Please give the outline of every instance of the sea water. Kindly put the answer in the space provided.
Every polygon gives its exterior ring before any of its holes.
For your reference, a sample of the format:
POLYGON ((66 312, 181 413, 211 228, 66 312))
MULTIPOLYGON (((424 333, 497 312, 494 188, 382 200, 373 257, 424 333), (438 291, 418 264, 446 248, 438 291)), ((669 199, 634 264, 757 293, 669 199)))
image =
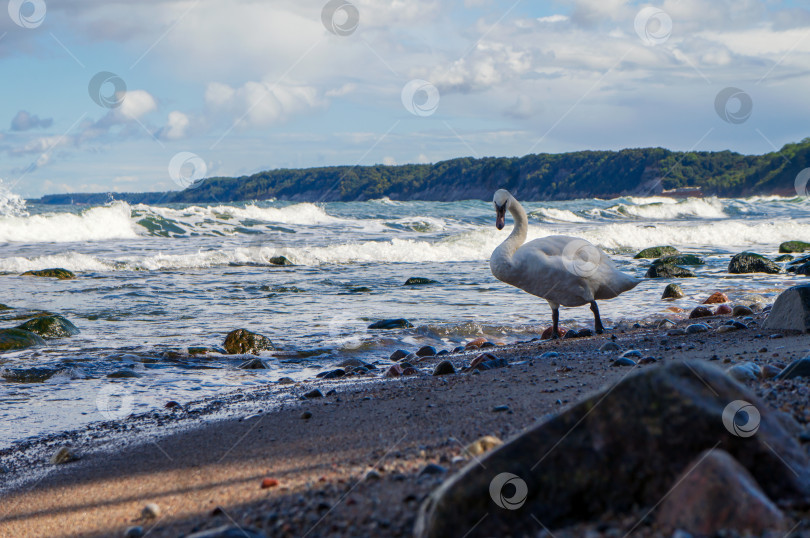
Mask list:
MULTIPOLYGON (((489 255, 511 230, 495 230, 492 203, 482 201, 436 202, 380 200, 321 204, 280 202, 147 206, 114 201, 97 207, 28 205, 7 192, 0 191, 0 302, 15 308, 62 313, 82 331, 78 336, 48 341, 48 346, 0 354, 0 449, 26 438, 161 407, 169 400, 185 402, 249 387, 265 387, 282 377, 306 380, 352 356, 367 361, 386 359, 394 349, 413 350, 426 343, 447 350, 478 336, 505 343, 533 339, 551 322, 548 303, 495 280, 488 266, 489 255), (227 332, 242 327, 268 336, 279 350, 262 354, 268 370, 239 370, 245 356, 187 355, 188 346, 220 347, 227 332), (23 271, 54 267, 73 270, 79 278, 68 280, 19 276, 23 271), (386 318, 407 318, 415 327, 388 331, 367 330, 369 323, 386 318), (404 286, 409 277, 429 278, 436 284, 404 286), (108 374, 133 370, 139 377, 113 379, 108 374), (284 255, 294 266, 275 266, 270 258, 284 255)), ((606 325, 682 315, 666 310, 674 304, 688 310, 715 291, 724 291, 735 301, 773 300, 781 289, 805 279, 792 275, 728 275, 729 257, 746 249, 773 257, 781 241, 810 238, 810 202, 802 198, 758 197, 743 199, 693 198, 626 198, 524 203, 530 219, 529 240, 552 234, 576 235, 604 248, 621 270, 642 278, 650 261, 632 259, 637 250, 654 245, 671 245, 704 258, 707 265, 694 268, 699 277, 680 281, 688 297, 672 303, 660 299, 666 280, 645 280, 632 291, 599 305, 606 325)), ((593 326, 588 307, 561 310, 561 324, 574 327, 593 326)), ((10 319, 14 311, 0 312, 0 327, 12 327, 22 322, 10 319)))

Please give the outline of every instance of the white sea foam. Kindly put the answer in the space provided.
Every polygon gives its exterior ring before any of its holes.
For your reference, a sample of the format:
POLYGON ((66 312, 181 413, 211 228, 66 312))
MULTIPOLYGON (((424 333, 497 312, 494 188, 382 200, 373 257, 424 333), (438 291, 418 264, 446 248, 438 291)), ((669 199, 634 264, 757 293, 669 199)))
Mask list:
POLYGON ((554 208, 540 208, 530 212, 529 216, 538 218, 544 222, 565 222, 574 223, 587 222, 587 220, 569 210, 554 208))
POLYGON ((7 216, 14 216, 18 217, 27 216, 25 200, 16 194, 11 192, 3 183, 2 179, 0 179, 0 218, 7 216))
POLYGON ((232 219, 236 221, 247 219, 274 223, 300 225, 312 225, 341 222, 342 220, 327 214, 323 208, 313 203, 301 203, 278 208, 269 207, 265 208, 252 204, 241 207, 221 205, 215 206, 192 206, 182 209, 178 209, 140 205, 134 207, 138 211, 154 213, 168 219, 194 224, 207 219, 222 220, 228 220, 232 219))
POLYGON ((715 219, 727 217, 721 200, 716 198, 691 198, 680 200, 675 200, 663 198, 655 198, 653 202, 648 199, 631 199, 638 204, 619 204, 608 208, 604 211, 610 214, 653 220, 667 220, 680 219, 688 217, 695 217, 709 219, 715 219), (644 200, 648 202, 640 203, 644 200))
POLYGON ((25 242, 29 243, 48 242, 69 242, 135 238, 138 237, 134 223, 131 218, 129 205, 122 202, 116 202, 107 206, 90 208, 78 214, 61 212, 32 215, 12 215, 0 216, 0 242, 25 242))

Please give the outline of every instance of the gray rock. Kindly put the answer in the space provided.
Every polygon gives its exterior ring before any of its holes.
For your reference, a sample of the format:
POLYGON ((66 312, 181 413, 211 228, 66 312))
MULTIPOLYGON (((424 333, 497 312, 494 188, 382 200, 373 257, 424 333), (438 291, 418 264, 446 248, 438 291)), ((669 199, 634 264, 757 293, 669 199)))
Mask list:
POLYGON ((732 366, 726 371, 731 377, 740 382, 751 381, 758 381, 761 370, 759 366, 751 362, 743 362, 732 366))
POLYGON ((624 358, 639 358, 642 356, 642 352, 640 350, 632 349, 633 350, 628 350, 623 353, 622 353, 621 357, 624 358))
POLYGON ((431 475, 436 475, 443 474, 447 472, 446 468, 440 465, 433 463, 429 463, 419 471, 418 476, 431 475))
POLYGON ((674 481, 673 489, 656 512, 656 522, 659 527, 673 529, 678 528, 702 536, 715 536, 718 531, 735 531, 748 535, 752 533, 759 535, 766 532, 784 528, 785 520, 784 515, 762 490, 748 470, 722 449, 716 449, 702 453, 688 465, 680 477, 674 481))
POLYGON ((601 347, 600 345, 599 351, 602 352, 609 352, 618 351, 622 348, 618 344, 612 341, 606 341, 601 347))
POLYGON ((673 283, 669 283, 665 288, 662 295, 662 299, 676 299, 683 298, 685 295, 680 285, 673 283))
POLYGON ((404 350, 400 349, 393 352, 390 357, 389 357, 391 361, 398 361, 408 355, 408 352, 404 350))
POLYGON ((264 350, 274 350, 275 348, 270 339, 262 335, 243 329, 238 329, 230 332, 226 337, 223 346, 228 354, 256 354, 264 350))
POLYGON ((638 253, 633 257, 636 259, 644 259, 659 258, 663 256, 674 255, 680 254, 679 252, 675 247, 669 246, 659 246, 655 247, 651 247, 644 249, 638 253))
POLYGON ((61 315, 48 315, 37 317, 27 321, 16 328, 35 333, 43 338, 49 339, 69 337, 80 333, 79 329, 72 323, 61 315))
POLYGON ((261 359, 257 358, 252 358, 254 359, 249 359, 245 361, 238 366, 239 369, 255 370, 260 369, 268 369, 267 365, 261 359))
POLYGON ((687 278, 696 277, 695 273, 688 269, 673 265, 668 265, 654 265, 649 268, 645 275, 646 278, 687 278))
POLYGON ((308 399, 323 398, 323 393, 318 389, 314 389, 304 394, 304 398, 308 399))
POLYGON ((388 330, 402 328, 412 328, 413 326, 407 319, 401 318, 391 319, 381 320, 371 324, 367 327, 369 329, 388 330))
POLYGON ((691 324, 691 325, 687 326, 685 330, 687 334, 695 334, 707 332, 710 328, 705 324, 701 323, 691 324))
POLYGON ((781 272, 781 268, 774 262, 758 254, 747 252, 743 252, 732 257, 728 267, 728 272, 734 274, 759 273, 777 274, 781 272))
POLYGON ((619 358, 615 360, 612 364, 612 366, 636 366, 637 363, 633 360, 627 357, 619 357, 619 358))
POLYGON ((137 372, 133 370, 128 368, 117 370, 107 375, 108 378, 118 379, 133 378, 139 378, 143 376, 137 372))
POLYGON ((13 329, 0 329, 0 352, 22 349, 41 345, 45 345, 45 341, 37 334, 24 330, 15 328, 13 329))
POLYGON ((789 288, 781 293, 777 298, 770 312, 763 325, 764 329, 787 330, 795 330, 803 332, 810 332, 810 283, 789 288))
POLYGON ((433 371, 432 375, 437 376, 446 375, 455 373, 455 369, 453 365, 450 361, 443 361, 436 365, 433 371))
POLYGON ((419 357, 431 357, 436 355, 437 351, 435 347, 427 345, 422 347, 415 353, 419 357))
POLYGON ((427 498, 420 510, 413 534, 418 537, 440 537, 456 535, 459 529, 474 529, 470 536, 535 535, 539 521, 548 528, 596 518, 608 512, 615 515, 627 512, 638 506, 651 506, 669 492, 678 477, 702 452, 720 445, 752 474, 766 494, 775 501, 797 501, 810 494, 810 464, 806 453, 772 410, 751 392, 705 361, 675 361, 664 366, 641 369, 565 411, 532 427, 449 478, 427 498), (737 437, 723 426, 722 415, 729 403, 738 400, 750 401, 761 413, 758 431, 753 437, 737 437), (515 501, 515 490, 522 494, 515 501))
POLYGON ((548 360, 556 358, 557 358, 561 355, 557 352, 551 351, 541 354, 538 358, 538 359, 543 360, 548 360))

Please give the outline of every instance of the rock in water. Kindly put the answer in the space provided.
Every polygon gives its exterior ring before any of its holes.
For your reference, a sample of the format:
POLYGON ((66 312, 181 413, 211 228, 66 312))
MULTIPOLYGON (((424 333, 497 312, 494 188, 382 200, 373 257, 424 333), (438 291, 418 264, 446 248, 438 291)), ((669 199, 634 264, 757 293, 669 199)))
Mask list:
POLYGON ((644 368, 561 413, 533 427, 469 465, 443 483, 422 505, 415 527, 416 537, 439 537, 456 535, 459 529, 474 529, 470 536, 535 535, 539 521, 549 529, 597 517, 609 511, 615 515, 632 509, 634 505, 651 506, 668 492, 676 479, 700 453, 719 444, 756 478, 763 490, 774 500, 797 500, 810 493, 810 462, 806 453, 784 426, 784 419, 720 370, 703 361, 677 361, 662 367, 644 368), (737 437, 724 427, 723 414, 729 403, 740 399, 753 404, 760 412, 759 428, 755 436, 737 437))
POLYGON ((774 303, 770 312, 763 325, 764 329, 787 330, 795 330, 803 332, 810 332, 810 284, 806 284, 789 288, 780 294, 774 303))
POLYGON ((262 360, 258 358, 253 358, 255 359, 250 359, 242 363, 237 367, 240 369, 254 370, 257 369, 268 369, 267 365, 262 360))
POLYGON ((13 329, 0 329, 0 352, 22 349, 45 344, 45 342, 39 335, 22 329, 15 328, 13 329))
POLYGON ((703 304, 714 304, 725 303, 730 302, 728 298, 724 293, 720 292, 715 292, 704 301, 703 304))
POLYGON ((765 531, 783 528, 785 521, 783 514, 761 489, 751 474, 730 455, 722 449, 714 449, 703 453, 690 463, 674 484, 672 491, 663 502, 657 512, 656 522, 661 527, 673 530, 680 529, 702 536, 712 536, 720 530, 728 530, 759 535, 765 531))
POLYGON ((802 241, 787 241, 780 244, 779 249, 779 253, 801 253, 810 250, 810 244, 802 241))
POLYGON ((372 324, 368 326, 368 329, 385 329, 410 328, 414 326, 406 319, 402 318, 392 319, 381 320, 372 324))
POLYGON ((419 357, 431 357, 436 355, 437 351, 435 347, 429 345, 425 345, 420 348, 415 354, 419 357))
POLYGON ((270 258, 269 258, 268 262, 273 265, 280 266, 290 266, 294 265, 289 259, 284 256, 275 256, 270 258))
POLYGON ((728 267, 728 272, 733 274, 756 273, 761 273, 776 274, 781 272, 780 267, 774 262, 758 254, 747 252, 743 252, 732 257, 728 267))
POLYGON ((438 282, 427 278, 420 277, 412 277, 407 279, 404 285, 407 286, 423 285, 434 284, 438 282))
POLYGON ((709 317, 714 315, 712 311, 708 307, 698 306, 692 310, 689 316, 690 319, 693 319, 705 317, 709 317))
POLYGON ((50 268, 48 269, 27 271, 21 274, 24 276, 50 277, 62 280, 71 279, 75 279, 76 277, 74 273, 68 270, 60 268, 50 268))
POLYGON ((674 265, 653 265, 648 270, 645 275, 646 278, 687 278, 696 277, 695 273, 690 270, 674 265))
POLYGON ((16 328, 32 332, 46 339, 67 337, 79 334, 79 330, 75 325, 65 318, 60 315, 50 315, 46 316, 40 316, 27 321, 16 328))
POLYGON ((671 246, 658 246, 644 249, 634 256, 635 259, 643 259, 660 258, 664 256, 673 255, 679 254, 679 251, 675 248, 671 246))
POLYGON ((223 346, 228 354, 247 354, 245 353, 255 354, 263 350, 274 350, 275 348, 270 339, 262 335, 251 332, 245 329, 238 329, 231 332, 227 335, 223 346))
POLYGON ((684 293, 680 285, 675 283, 671 283, 666 286, 662 295, 662 299, 678 299, 684 297, 684 293))
POLYGON ((705 262, 698 256, 690 254, 678 254, 674 255, 664 256, 657 259, 652 262, 652 265, 705 265, 705 262))
POLYGON ((774 258, 775 263, 776 262, 786 262, 791 261, 795 258, 792 255, 788 254, 783 254, 774 258))

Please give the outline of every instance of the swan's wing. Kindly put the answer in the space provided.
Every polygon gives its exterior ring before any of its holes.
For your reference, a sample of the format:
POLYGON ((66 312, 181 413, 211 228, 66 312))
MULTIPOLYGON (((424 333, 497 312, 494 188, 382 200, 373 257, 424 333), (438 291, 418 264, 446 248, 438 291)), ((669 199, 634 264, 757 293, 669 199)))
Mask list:
POLYGON ((554 255, 553 246, 550 250, 553 254, 548 254, 546 250, 538 248, 531 242, 521 247, 513 256, 513 262, 516 268, 516 281, 511 283, 527 292, 543 298, 554 303, 565 306, 579 306, 587 303, 594 299, 593 294, 589 286, 588 282, 566 268, 561 255, 554 255))

